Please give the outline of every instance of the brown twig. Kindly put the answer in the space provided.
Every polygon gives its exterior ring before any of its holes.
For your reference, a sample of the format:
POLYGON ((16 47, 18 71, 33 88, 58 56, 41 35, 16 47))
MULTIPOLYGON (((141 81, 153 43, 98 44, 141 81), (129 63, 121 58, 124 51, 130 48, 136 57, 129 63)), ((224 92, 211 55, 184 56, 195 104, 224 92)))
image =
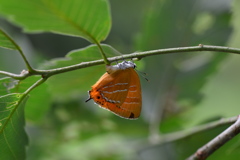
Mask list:
POLYGON ((240 133, 240 116, 239 114, 237 121, 232 125, 216 137, 205 145, 203 146, 199 149, 192 155, 186 160, 203 160, 207 158, 210 155, 216 150, 219 148, 235 136, 240 133))

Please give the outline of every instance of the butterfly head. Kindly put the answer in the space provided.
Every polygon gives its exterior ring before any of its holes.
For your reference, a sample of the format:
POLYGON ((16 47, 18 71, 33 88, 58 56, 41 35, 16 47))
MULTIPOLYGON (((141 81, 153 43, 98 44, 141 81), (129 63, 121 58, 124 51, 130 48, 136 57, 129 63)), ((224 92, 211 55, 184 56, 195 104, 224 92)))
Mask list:
POLYGON ((107 65, 106 68, 108 74, 109 72, 109 74, 114 72, 118 70, 124 70, 128 68, 136 68, 136 64, 131 61, 124 61, 122 62, 115 65, 110 66, 112 65, 107 65))

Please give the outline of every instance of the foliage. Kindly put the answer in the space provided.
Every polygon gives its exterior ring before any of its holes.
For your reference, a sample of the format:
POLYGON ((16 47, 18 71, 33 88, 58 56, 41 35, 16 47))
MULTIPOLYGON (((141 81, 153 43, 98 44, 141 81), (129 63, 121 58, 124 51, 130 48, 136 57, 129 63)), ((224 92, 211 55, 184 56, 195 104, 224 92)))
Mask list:
MULTIPOLYGON (((146 139, 155 140, 156 136, 162 138, 160 133, 165 134, 213 121, 223 117, 235 116, 239 111, 238 107, 239 101, 238 95, 240 89, 238 83, 240 79, 238 72, 239 62, 239 55, 231 55, 227 53, 213 52, 202 52, 169 54, 145 57, 138 63, 138 69, 147 73, 148 82, 142 78, 143 98, 143 109, 141 118, 136 121, 131 121, 120 118, 95 106, 92 102, 84 103, 91 85, 105 72, 102 59, 107 62, 104 56, 111 57, 122 55, 117 49, 125 52, 146 51, 162 48, 190 46, 205 44, 239 47, 239 16, 238 1, 230 2, 212 2, 192 0, 176 1, 172 0, 164 1, 159 0, 141 1, 125 1, 117 2, 111 1, 111 10, 114 21, 112 25, 109 0, 72 0, 68 1, 60 0, 22 0, 21 3, 15 0, 0 0, 1 29, 0 34, 0 53, 0 74, 13 78, 0 78, 0 138, 1 150, 0 159, 27 159, 48 159, 160 159, 184 159, 193 153, 200 147, 226 128, 226 126, 218 127, 175 141, 153 145, 149 142, 150 147, 146 145, 146 139), (59 53, 54 59, 37 47, 44 43, 50 51, 53 44, 57 44, 56 54, 63 43, 66 48, 77 41, 75 37, 87 40, 91 44, 82 48, 78 44, 62 57, 59 53), (16 53, 12 53, 18 51, 29 72, 22 69, 21 74, 8 74, 18 70, 19 66, 12 63, 12 68, 7 68, 5 61, 11 62, 16 53), (38 35, 46 35, 45 39, 39 42, 35 40, 38 35), (25 33, 19 33, 19 26, 25 33), (105 44, 99 44, 108 37, 105 44), (29 145, 26 131, 31 142, 29 145), (26 153, 26 145, 30 146, 26 153), (34 60, 28 58, 31 54, 34 60), (53 42, 48 40, 55 37, 53 42), (53 34, 63 35, 57 37, 53 34), (121 15, 122 19, 115 15, 121 15), (39 61, 37 65, 32 63, 39 61), (36 65, 38 69, 31 67, 36 65), (8 60, 8 56, 12 57, 8 60), (112 31, 109 35, 112 26, 112 31), (11 72, 2 71, 7 70, 11 72)), ((237 149, 239 138, 235 138, 209 158, 221 160, 228 156, 233 159, 240 156, 237 149)))
POLYGON ((10 94, 3 96, 1 96, 0 101, 0 109, 1 113, 0 120, 1 118, 0 124, 1 128, 0 129, 0 135, 1 149, 3 153, 1 156, 2 159, 23 159, 26 157, 25 152, 25 148, 28 142, 28 140, 25 132, 23 126, 24 128, 25 123, 24 118, 24 106, 26 102, 27 98, 27 97, 21 94, 17 94, 13 93, 14 94, 10 94))

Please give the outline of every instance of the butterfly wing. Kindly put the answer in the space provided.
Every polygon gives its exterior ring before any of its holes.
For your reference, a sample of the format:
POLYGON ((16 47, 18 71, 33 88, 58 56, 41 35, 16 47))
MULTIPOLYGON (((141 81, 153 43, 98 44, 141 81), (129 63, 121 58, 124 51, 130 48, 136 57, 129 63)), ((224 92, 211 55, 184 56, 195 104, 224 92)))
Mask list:
POLYGON ((131 119, 138 118, 140 114, 141 110, 141 92, 140 81, 138 76, 136 72, 133 68, 128 68, 124 70, 119 70, 110 74, 106 73, 92 86, 92 90, 89 92, 92 99, 103 108, 104 108, 111 111, 117 115, 122 117, 131 119))
POLYGON ((122 109, 126 112, 130 113, 129 117, 128 118, 134 119, 139 117, 141 112, 142 103, 141 88, 140 80, 138 75, 134 69, 132 68, 130 68, 131 74, 131 78, 129 87, 128 92, 128 93, 125 100, 121 106, 121 110, 122 109))
POLYGON ((127 89, 129 86, 130 78, 129 80, 130 72, 129 70, 119 70, 115 72, 110 74, 106 73, 92 86, 92 90, 90 91, 90 95, 94 100, 96 103, 96 100, 102 100, 103 105, 101 106, 107 105, 108 102, 116 104, 117 106, 121 106, 127 95, 127 89))

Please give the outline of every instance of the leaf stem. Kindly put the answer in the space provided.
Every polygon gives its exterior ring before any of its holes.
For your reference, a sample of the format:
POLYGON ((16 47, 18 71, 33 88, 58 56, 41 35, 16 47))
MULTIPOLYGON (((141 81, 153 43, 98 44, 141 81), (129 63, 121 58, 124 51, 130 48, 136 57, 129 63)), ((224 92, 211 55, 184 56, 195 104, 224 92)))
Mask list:
POLYGON ((108 65, 110 64, 110 61, 107 59, 106 55, 103 50, 100 44, 96 41, 96 43, 100 51, 105 64, 108 65))
POLYGON ((25 96, 29 94, 32 90, 43 83, 48 79, 46 78, 42 78, 40 79, 36 82, 23 93, 25 96))
POLYGON ((18 50, 24 61, 29 72, 34 72, 34 69, 32 68, 25 55, 22 51, 20 47, 18 46, 17 45, 18 50))
POLYGON ((0 28, 0 32, 7 38, 8 38, 9 42, 10 40, 11 42, 16 48, 20 54, 24 61, 26 66, 29 71, 30 72, 34 72, 34 70, 31 66, 23 52, 20 47, 21 46, 17 46, 19 45, 7 34, 1 29, 0 28))

